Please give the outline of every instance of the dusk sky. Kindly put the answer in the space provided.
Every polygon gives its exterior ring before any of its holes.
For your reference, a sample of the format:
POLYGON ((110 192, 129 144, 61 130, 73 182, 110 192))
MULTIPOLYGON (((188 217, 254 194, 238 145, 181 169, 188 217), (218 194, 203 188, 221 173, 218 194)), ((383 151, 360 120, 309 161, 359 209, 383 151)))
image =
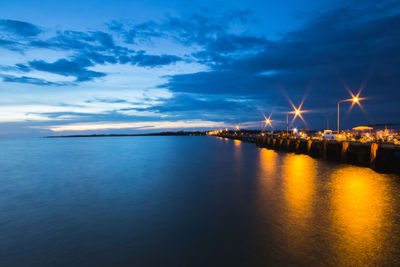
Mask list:
POLYGON ((237 123, 244 127, 259 129, 264 116, 272 115, 274 129, 285 129, 286 111, 292 111, 289 98, 296 107, 303 101, 305 124, 297 118, 292 127, 319 129, 326 127, 326 114, 330 114, 331 129, 336 127, 336 102, 351 97, 348 90, 367 98, 349 111, 350 103, 341 104, 343 129, 365 124, 388 123, 400 123, 400 1, 300 1, 292 0, 270 1, 246 1, 242 0, 222 1, 129 1, 125 0, 63 1, 36 1, 0 0, 0 137, 36 136, 93 133, 139 133, 169 130, 198 130, 231 127, 237 123))

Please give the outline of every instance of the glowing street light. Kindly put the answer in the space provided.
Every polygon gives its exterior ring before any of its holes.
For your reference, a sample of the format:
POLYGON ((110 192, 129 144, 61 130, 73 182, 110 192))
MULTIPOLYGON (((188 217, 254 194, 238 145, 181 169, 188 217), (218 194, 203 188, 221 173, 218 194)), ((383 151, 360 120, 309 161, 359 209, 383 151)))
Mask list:
POLYGON ((270 117, 265 117, 264 115, 265 128, 268 124, 271 128, 272 127, 271 120, 272 122, 271 118, 272 114, 270 115, 268 116, 270 117))
POLYGON ((302 111, 301 108, 302 104, 297 108, 291 103, 293 107, 294 111, 288 112, 286 114, 286 129, 287 127, 286 131, 288 135, 289 122, 288 119, 288 115, 291 114, 295 114, 295 115, 292 120, 293 121, 298 117, 300 117, 303 122, 305 123, 305 122, 301 114, 305 111, 302 111))
POLYGON ((357 95, 353 95, 350 91, 352 98, 348 99, 346 99, 338 101, 337 106, 337 132, 339 135, 340 131, 340 120, 339 111, 340 113, 339 107, 340 103, 347 102, 352 102, 351 108, 352 108, 354 104, 358 104, 361 108, 360 101, 361 100, 366 99, 364 98, 360 98, 359 96, 361 92, 360 90, 357 95))

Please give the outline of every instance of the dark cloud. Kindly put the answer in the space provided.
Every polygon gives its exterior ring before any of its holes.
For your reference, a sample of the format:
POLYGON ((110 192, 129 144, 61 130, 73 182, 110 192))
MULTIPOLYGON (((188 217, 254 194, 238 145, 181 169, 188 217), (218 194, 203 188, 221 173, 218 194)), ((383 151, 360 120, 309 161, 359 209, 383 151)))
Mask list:
POLYGON ((131 63, 139 66, 148 67, 153 67, 165 65, 168 65, 182 60, 180 57, 172 55, 146 55, 144 51, 139 51, 137 54, 131 57, 131 63))
POLYGON ((29 37, 36 36, 41 33, 41 30, 36 26, 32 24, 25 22, 13 20, 0 20, 0 31, 6 32, 23 37, 29 37))
POLYGON ((1 47, 14 51, 22 51, 22 45, 18 42, 9 40, 5 40, 0 38, 0 47, 1 47))
POLYGON ((32 61, 29 62, 29 67, 36 70, 49 72, 65 76, 72 76, 76 77, 77 82, 89 81, 95 78, 103 77, 107 74, 100 72, 92 71, 85 68, 92 66, 92 64, 90 61, 83 59, 72 61, 65 59, 61 59, 52 63, 48 63, 44 61, 40 60, 32 61))
MULTIPOLYGON (((334 111, 337 100, 348 97, 347 86, 355 92, 365 85, 363 95, 385 98, 400 98, 398 87, 400 72, 398 65, 400 58, 400 11, 391 4, 389 8, 367 4, 355 7, 351 6, 342 7, 319 15, 300 28, 285 35, 279 41, 265 41, 259 52, 238 58, 220 58, 220 62, 213 67, 211 71, 170 76, 168 83, 161 86, 176 92, 217 95, 222 94, 231 94, 252 99, 268 99, 281 98, 285 100, 284 91, 299 104, 306 90, 312 89, 305 104, 312 108, 324 109, 328 106, 334 111)), ((393 111, 376 110, 376 114, 395 112, 393 111)), ((222 50, 213 47, 211 51, 222 50)), ((218 56, 213 58, 218 61, 218 56)))
MULTIPOLYGON (((23 52, 30 48, 41 48, 55 50, 72 52, 74 54, 68 58, 63 58, 53 62, 46 62, 42 60, 37 60, 31 61, 26 64, 19 63, 12 67, 17 71, 27 73, 32 70, 37 70, 67 76, 71 76, 76 77, 75 82, 83 82, 106 76, 106 73, 99 72, 88 70, 88 67, 92 67, 98 64, 130 64, 145 67, 157 67, 172 64, 182 60, 180 57, 173 55, 149 55, 142 51, 137 52, 131 49, 116 44, 112 35, 101 31, 89 32, 67 31, 58 31, 55 36, 45 39, 31 39, 27 41, 20 42, 12 40, 6 40, 0 39, 0 46, 11 50, 23 52)), ((41 84, 33 78, 31 79, 12 79, 16 82, 20 81, 26 83, 41 84)), ((53 83, 49 82, 43 84, 45 85, 53 83)), ((70 83, 61 83, 65 85, 70 83)))
POLYGON ((230 11, 220 15, 200 15, 196 14, 186 17, 170 17, 164 21, 160 22, 151 21, 131 26, 128 26, 116 21, 114 21, 108 25, 110 30, 121 33, 127 43, 147 42, 155 38, 169 38, 188 46, 197 45, 204 50, 191 54, 197 59, 203 63, 207 63, 212 64, 219 63, 224 59, 228 61, 227 56, 234 57, 240 57, 244 53, 258 51, 266 41, 264 37, 251 36, 245 33, 233 33, 232 27, 238 24, 247 23, 252 17, 250 11, 230 11))
POLYGON ((35 41, 30 44, 35 47, 54 49, 57 50, 66 50, 75 52, 74 59, 84 58, 96 64, 105 64, 107 63, 114 64, 118 63, 123 64, 130 63, 134 65, 149 67, 154 67, 171 64, 181 60, 179 57, 172 55, 149 55, 145 54, 145 51, 136 51, 115 44, 113 37, 107 33, 99 31, 86 33, 73 31, 65 31, 61 32, 58 32, 57 36, 44 41, 35 41))
POLYGON ((62 86, 66 85, 65 83, 61 83, 51 82, 41 79, 24 76, 19 77, 10 75, 1 75, 0 73, 0 77, 1 77, 3 82, 20 83, 30 84, 44 86, 62 86))
MULTIPOLYGON (((161 114, 171 116, 176 119, 184 120, 191 119, 196 119, 216 121, 220 121, 222 120, 232 122, 239 121, 245 118, 247 119, 254 116, 254 102, 246 99, 240 99, 234 100, 223 97, 210 97, 210 95, 198 95, 179 93, 181 94, 176 94, 171 98, 160 100, 159 103, 150 107, 142 108, 135 108, 132 110, 141 111, 149 111, 154 112, 157 114, 161 114)), ((122 109, 126 111, 131 109, 122 109)), ((260 114, 256 113, 258 117, 260 114)))

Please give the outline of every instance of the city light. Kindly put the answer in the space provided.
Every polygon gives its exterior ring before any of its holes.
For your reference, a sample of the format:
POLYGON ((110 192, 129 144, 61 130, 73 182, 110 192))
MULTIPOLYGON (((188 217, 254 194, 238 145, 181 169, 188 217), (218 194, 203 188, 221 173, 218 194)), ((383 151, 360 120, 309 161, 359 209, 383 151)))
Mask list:
POLYGON ((337 132, 339 135, 340 131, 340 104, 344 102, 352 102, 350 107, 349 110, 349 111, 353 108, 354 104, 357 104, 363 111, 363 109, 359 101, 367 98, 361 98, 359 97, 361 92, 361 90, 355 95, 348 89, 349 92, 352 98, 338 101, 337 106, 337 132))
POLYGON ((264 115, 264 123, 265 121, 264 129, 267 125, 271 127, 272 127, 271 121, 272 123, 271 116, 273 115, 269 115, 269 117, 265 117, 264 115))
POLYGON ((306 123, 303 117, 302 118, 302 113, 306 112, 302 110, 301 111, 302 104, 299 104, 301 105, 297 108, 293 105, 292 105, 294 110, 293 112, 289 112, 289 113, 294 114, 295 114, 295 115, 292 120, 292 122, 295 121, 296 118, 299 117, 300 117, 300 118, 304 123, 305 125, 306 123))

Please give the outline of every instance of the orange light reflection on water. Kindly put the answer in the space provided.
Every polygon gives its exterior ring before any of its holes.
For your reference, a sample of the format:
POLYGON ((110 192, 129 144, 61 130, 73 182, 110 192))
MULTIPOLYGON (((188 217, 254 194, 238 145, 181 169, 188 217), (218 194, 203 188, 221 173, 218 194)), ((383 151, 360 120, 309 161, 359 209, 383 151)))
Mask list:
POLYGON ((305 155, 297 155, 289 154, 286 155, 283 167, 283 184, 284 196, 286 207, 282 215, 284 220, 283 230, 286 237, 286 245, 289 253, 297 257, 305 257, 311 241, 309 237, 310 231, 312 231, 312 224, 311 219, 313 212, 313 197, 315 189, 315 160, 305 155))
POLYGON ((336 242, 339 259, 344 260, 339 264, 350 265, 374 265, 379 263, 380 256, 386 253, 390 253, 390 249, 384 248, 383 244, 390 230, 390 218, 386 217, 390 214, 391 199, 387 191, 387 184, 386 177, 380 177, 373 170, 348 166, 338 170, 332 174, 331 178, 333 183, 332 194, 332 218, 334 229, 338 234, 336 242))
POLYGON ((314 192, 315 166, 314 167, 315 160, 307 156, 288 154, 285 160, 284 166, 285 198, 287 203, 289 214, 294 219, 303 220, 310 216, 312 201, 312 197, 314 192))
POLYGON ((268 180, 275 174, 276 168, 277 153, 275 151, 271 150, 263 149, 259 149, 260 155, 259 153, 260 159, 259 163, 260 167, 261 175, 266 177, 268 180))
POLYGON ((399 190, 395 181, 391 176, 377 173, 370 169, 347 165, 332 164, 314 159, 305 155, 281 154, 270 150, 260 149, 257 176, 259 180, 257 194, 255 201, 260 216, 257 225, 262 233, 271 234, 259 237, 266 244, 274 243, 279 254, 275 257, 284 265, 295 264, 312 266, 323 264, 335 266, 370 266, 397 265, 389 260, 399 253, 397 244, 400 244, 400 230, 398 224, 398 209, 396 201, 399 190))

